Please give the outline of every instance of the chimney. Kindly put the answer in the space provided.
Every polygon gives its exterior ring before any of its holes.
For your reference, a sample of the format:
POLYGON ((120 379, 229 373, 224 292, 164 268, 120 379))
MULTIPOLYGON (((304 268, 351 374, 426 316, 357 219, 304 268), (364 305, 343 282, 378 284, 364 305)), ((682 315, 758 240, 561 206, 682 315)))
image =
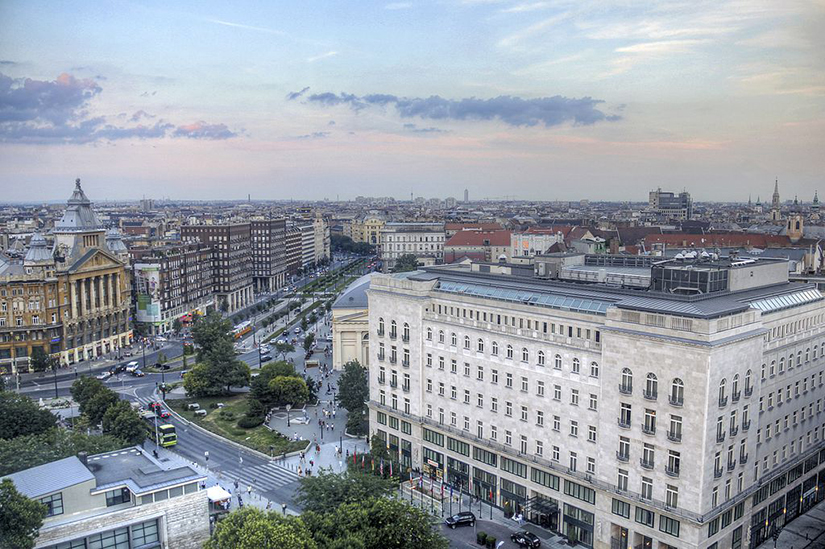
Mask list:
POLYGON ((83 451, 79 452, 78 452, 77 456, 78 458, 84 466, 87 466, 87 461, 88 453, 83 451))

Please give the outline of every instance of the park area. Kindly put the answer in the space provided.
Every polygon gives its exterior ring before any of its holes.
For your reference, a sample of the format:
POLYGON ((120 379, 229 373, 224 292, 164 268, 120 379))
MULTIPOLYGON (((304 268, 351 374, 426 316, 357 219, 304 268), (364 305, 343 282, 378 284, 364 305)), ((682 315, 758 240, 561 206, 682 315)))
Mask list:
POLYGON ((238 422, 245 417, 248 410, 248 393, 229 396, 174 399, 166 400, 167 405, 186 419, 214 433, 268 455, 274 455, 302 450, 306 449, 307 441, 292 441, 275 431, 271 430, 263 425, 247 428, 239 427, 238 422), (201 409, 207 412, 205 416, 196 414, 194 410, 188 410, 189 404, 197 403, 201 409), (224 406, 218 408, 219 403, 224 406))

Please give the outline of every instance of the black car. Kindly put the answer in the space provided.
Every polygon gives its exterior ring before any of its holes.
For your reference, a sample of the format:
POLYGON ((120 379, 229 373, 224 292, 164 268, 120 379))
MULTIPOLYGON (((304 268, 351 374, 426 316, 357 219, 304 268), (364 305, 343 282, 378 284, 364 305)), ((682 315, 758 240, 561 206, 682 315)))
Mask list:
POLYGON ((468 512, 462 512, 446 518, 444 523, 448 526, 453 529, 457 526, 467 525, 472 526, 475 524, 476 519, 475 515, 471 512, 467 511, 468 512))
POLYGON ((511 541, 515 543, 521 547, 536 548, 540 547, 541 543, 539 538, 534 534, 530 532, 524 531, 519 531, 521 532, 516 532, 511 535, 511 541))

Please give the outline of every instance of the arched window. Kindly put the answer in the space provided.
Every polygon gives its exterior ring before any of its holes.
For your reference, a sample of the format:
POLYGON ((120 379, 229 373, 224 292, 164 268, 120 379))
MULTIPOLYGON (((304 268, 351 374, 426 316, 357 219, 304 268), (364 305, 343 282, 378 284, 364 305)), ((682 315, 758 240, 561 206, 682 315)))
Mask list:
POLYGON ((433 337, 432 328, 427 328, 426 336, 428 341, 432 341, 432 335, 433 337))
POLYGON ((632 371, 628 368, 624 368, 622 371, 622 380, 620 390, 623 393, 629 394, 632 393, 633 383, 633 376, 632 371))
POLYGON ((750 394, 752 390, 751 382, 752 374, 751 370, 747 370, 744 380, 744 388, 746 396, 750 396, 750 394))
POLYGON ((527 348, 523 348, 522 351, 522 362, 529 362, 529 352, 527 348))
POLYGON ((580 373, 580 361, 577 357, 572 360, 572 372, 578 374, 580 373))
POLYGON ((658 395, 658 381, 657 376, 653 373, 648 373, 645 382, 645 386, 644 397, 648 399, 656 399, 658 395))
POLYGON ((818 357, 818 344, 815 344, 813 348, 813 353, 812 357, 815 361, 818 357))
POLYGON ((464 349, 470 350, 471 342, 470 337, 465 335, 464 340, 464 349))
POLYGON ((480 352, 484 352, 484 343, 483 339, 479 338, 477 341, 477 351, 480 352))
POLYGON ((491 354, 494 356, 498 356, 499 352, 499 349, 497 341, 493 341, 491 345, 491 354))
POLYGON ((397 337, 397 324, 395 320, 391 320, 390 331, 390 337, 393 338, 397 337))
POLYGON ((805 363, 811 362, 810 361, 810 347, 808 348, 806 348, 805 355, 805 363))
POLYGON ((513 346, 508 344, 506 350, 506 358, 511 359, 513 358, 513 346))
POLYGON ((596 378, 600 377, 599 376, 599 367, 598 363, 594 361, 595 362, 591 362, 590 369, 590 376, 596 378))
POLYGON ((556 353, 554 360, 554 369, 559 370, 563 369, 562 368, 562 359, 561 355, 557 354, 556 353))
POLYGON ((443 330, 439 330, 439 343, 442 343, 442 345, 445 341, 445 334, 443 330))
POLYGON ((402 337, 404 341, 409 341, 410 337, 410 328, 408 323, 404 323, 403 328, 402 337))
POLYGON ((540 350, 537 354, 538 365, 543 366, 545 366, 545 354, 544 352, 540 350))
POLYGON ((727 397, 726 393, 727 387, 727 380, 723 378, 720 382, 718 391, 719 403, 720 406, 724 406, 727 402, 727 397))
POLYGON ((677 406, 682 406, 684 397, 684 385, 683 381, 679 378, 675 378, 672 383, 670 396, 669 397, 670 403, 677 406))
POLYGON ((384 320, 383 318, 379 318, 378 329, 378 335, 383 335, 384 333, 385 325, 384 320))
POLYGON ((797 366, 801 366, 802 362, 802 352, 801 350, 797 352, 797 357, 796 364, 797 366))
POLYGON ((457 347, 457 337, 456 333, 451 333, 451 346, 455 347, 456 345, 457 347))
POLYGON ((738 401, 740 396, 739 385, 739 374, 735 374, 732 381, 731 392, 732 399, 735 401, 738 401))

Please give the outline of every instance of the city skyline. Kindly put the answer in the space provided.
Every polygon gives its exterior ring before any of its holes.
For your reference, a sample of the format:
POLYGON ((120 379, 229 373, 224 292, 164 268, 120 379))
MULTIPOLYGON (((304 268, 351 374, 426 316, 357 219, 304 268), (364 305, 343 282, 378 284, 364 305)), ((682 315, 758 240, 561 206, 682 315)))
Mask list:
POLYGON ((387 196, 461 197, 467 187, 472 201, 509 195, 522 200, 644 200, 651 188, 687 189, 697 201, 742 201, 749 194, 767 199, 778 175, 783 197, 811 201, 825 168, 819 149, 825 140, 823 38, 816 32, 825 22, 823 2, 787 2, 774 6, 744 0, 735 2, 655 3, 628 7, 624 3, 481 1, 449 2, 366 2, 348 6, 178 4, 173 10, 158 3, 98 4, 4 3, 0 10, 0 163, 0 190, 7 201, 64 200, 66 182, 79 175, 99 199, 119 200, 146 197, 285 200, 387 196))

